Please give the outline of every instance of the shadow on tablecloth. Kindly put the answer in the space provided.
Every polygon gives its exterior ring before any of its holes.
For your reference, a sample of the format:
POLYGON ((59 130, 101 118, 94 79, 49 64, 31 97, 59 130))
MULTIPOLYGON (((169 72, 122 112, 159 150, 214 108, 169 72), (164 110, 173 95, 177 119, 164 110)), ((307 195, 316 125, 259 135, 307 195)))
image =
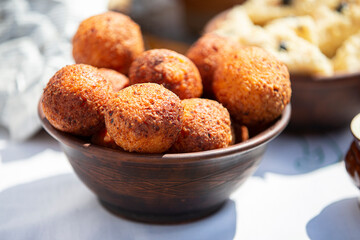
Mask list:
POLYGON ((135 222, 116 217, 105 210, 99 203, 94 195, 78 180, 74 174, 64 174, 16 186, 0 192, 0 239, 35 239, 39 240, 46 239, 64 239, 73 240, 104 239, 108 240, 115 239, 155 239, 159 240, 166 239, 191 239, 222 240, 233 239, 236 228, 236 215, 235 202, 230 200, 216 213, 204 219, 191 223, 175 225, 154 225, 135 222))
POLYGON ((308 222, 306 227, 307 233, 310 239, 315 240, 324 240, 322 239, 331 240, 345 239, 350 240, 356 240, 360 239, 360 211, 357 198, 348 198, 346 199, 340 200, 333 203, 324 208, 320 213, 308 222))
MULTIPOLYGON (((43 130, 27 140, 22 142, 10 141, 8 145, 3 149, 0 148, 0 155, 3 163, 19 160, 27 159, 32 157, 46 149, 50 149, 54 151, 60 152, 62 151, 57 141, 51 137, 43 130)), ((3 134, 2 137, 8 137, 3 134)))
POLYGON ((349 130, 347 128, 335 131, 298 134, 293 134, 285 132, 272 141, 268 146, 263 159, 254 175, 262 178, 268 172, 286 175, 294 175, 305 174, 330 165, 337 163, 342 160, 349 147, 352 140, 352 136, 349 130))

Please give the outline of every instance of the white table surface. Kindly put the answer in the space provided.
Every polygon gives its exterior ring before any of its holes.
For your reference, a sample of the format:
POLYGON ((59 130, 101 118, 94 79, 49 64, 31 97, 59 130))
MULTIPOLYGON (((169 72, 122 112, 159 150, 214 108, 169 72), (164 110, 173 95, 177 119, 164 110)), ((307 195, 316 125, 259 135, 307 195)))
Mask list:
POLYGON ((88 190, 78 179, 56 141, 43 131, 26 142, 18 143, 9 141, 6 132, 0 128, 0 239, 38 239, 66 239, 70 240, 105 239, 216 239, 222 240, 231 239, 328 239, 360 239, 360 213, 358 202, 359 191, 352 183, 345 170, 342 159, 352 140, 349 130, 345 129, 335 132, 310 135, 293 135, 286 133, 282 134, 270 144, 258 169, 232 196, 225 206, 219 211, 204 219, 187 224, 171 225, 158 225, 135 222, 114 216, 102 207, 93 193, 88 190))

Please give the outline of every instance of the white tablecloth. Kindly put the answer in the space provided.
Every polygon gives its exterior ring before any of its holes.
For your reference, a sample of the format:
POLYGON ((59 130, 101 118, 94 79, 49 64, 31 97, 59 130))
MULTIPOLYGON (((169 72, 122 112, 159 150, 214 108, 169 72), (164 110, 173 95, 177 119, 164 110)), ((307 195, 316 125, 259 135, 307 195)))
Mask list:
POLYGON ((38 240, 57 239, 77 240, 98 239, 204 239, 208 240, 247 239, 313 239, 317 240, 346 239, 360 239, 360 213, 358 202, 359 191, 352 183, 345 170, 342 159, 352 140, 349 129, 336 132, 311 135, 299 135, 283 134, 270 144, 256 173, 237 190, 222 209, 207 218, 187 224, 171 225, 160 225, 139 223, 117 217, 106 211, 99 203, 95 195, 86 188, 75 175, 62 151, 54 140, 43 131, 25 143, 16 143, 9 141, 5 131, 0 131, 0 153, 1 157, 0 174, 0 239, 34 239, 38 240))

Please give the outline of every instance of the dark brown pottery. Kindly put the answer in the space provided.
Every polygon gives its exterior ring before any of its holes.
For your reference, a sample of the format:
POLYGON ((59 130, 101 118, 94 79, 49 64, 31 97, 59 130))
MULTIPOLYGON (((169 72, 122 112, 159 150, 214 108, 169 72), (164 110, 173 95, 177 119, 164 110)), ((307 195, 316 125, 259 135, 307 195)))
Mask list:
POLYGON ((132 219, 149 222, 168 223, 186 221, 206 216, 220 208, 232 192, 240 186, 256 169, 259 164, 268 143, 285 129, 290 118, 291 106, 286 107, 281 117, 274 122, 269 128, 248 140, 222 149, 191 153, 173 154, 137 154, 93 145, 86 139, 81 138, 59 131, 52 127, 45 117, 40 104, 38 105, 39 116, 46 131, 60 143, 74 170, 78 176, 98 197, 103 205, 112 212, 132 219))
POLYGON ((214 31, 219 28, 220 24, 227 19, 228 14, 231 9, 227 9, 219 13, 209 20, 204 27, 203 31, 203 35, 204 34, 214 31))
POLYGON ((337 75, 330 77, 302 76, 294 75, 291 76, 292 94, 291 102, 292 106, 292 116, 290 121, 289 128, 294 129, 308 129, 312 130, 325 129, 330 129, 349 126, 350 122, 354 115, 358 113, 360 109, 360 73, 337 75))
POLYGON ((181 0, 184 10, 185 22, 189 32, 196 35, 199 35, 201 31, 207 22, 219 13, 236 5, 240 4, 244 2, 244 0, 221 0, 223 1, 215 0, 181 0))
POLYGON ((350 127, 351 131, 353 135, 354 139, 345 157, 345 166, 348 173, 356 186, 360 189, 360 114, 358 114, 352 121, 350 127))

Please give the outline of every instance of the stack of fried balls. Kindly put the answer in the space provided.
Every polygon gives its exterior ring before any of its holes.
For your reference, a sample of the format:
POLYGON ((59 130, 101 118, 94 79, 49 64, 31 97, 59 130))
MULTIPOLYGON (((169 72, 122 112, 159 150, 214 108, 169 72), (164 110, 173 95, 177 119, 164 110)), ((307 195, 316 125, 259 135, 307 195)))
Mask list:
POLYGON ((131 152, 148 153, 162 153, 166 152, 177 153, 203 151, 227 147, 236 142, 246 141, 249 137, 249 129, 254 129, 269 125, 278 118, 290 100, 291 90, 288 70, 285 65, 260 48, 241 46, 227 38, 212 34, 206 34, 191 46, 185 56, 172 50, 164 49, 153 49, 145 51, 140 27, 126 15, 114 12, 108 12, 85 19, 80 25, 73 39, 73 54, 76 64, 66 66, 59 70, 49 81, 44 90, 41 102, 45 116, 52 126, 59 130, 75 135, 89 138, 93 144, 131 152), (240 138, 235 140, 235 134, 240 138))

